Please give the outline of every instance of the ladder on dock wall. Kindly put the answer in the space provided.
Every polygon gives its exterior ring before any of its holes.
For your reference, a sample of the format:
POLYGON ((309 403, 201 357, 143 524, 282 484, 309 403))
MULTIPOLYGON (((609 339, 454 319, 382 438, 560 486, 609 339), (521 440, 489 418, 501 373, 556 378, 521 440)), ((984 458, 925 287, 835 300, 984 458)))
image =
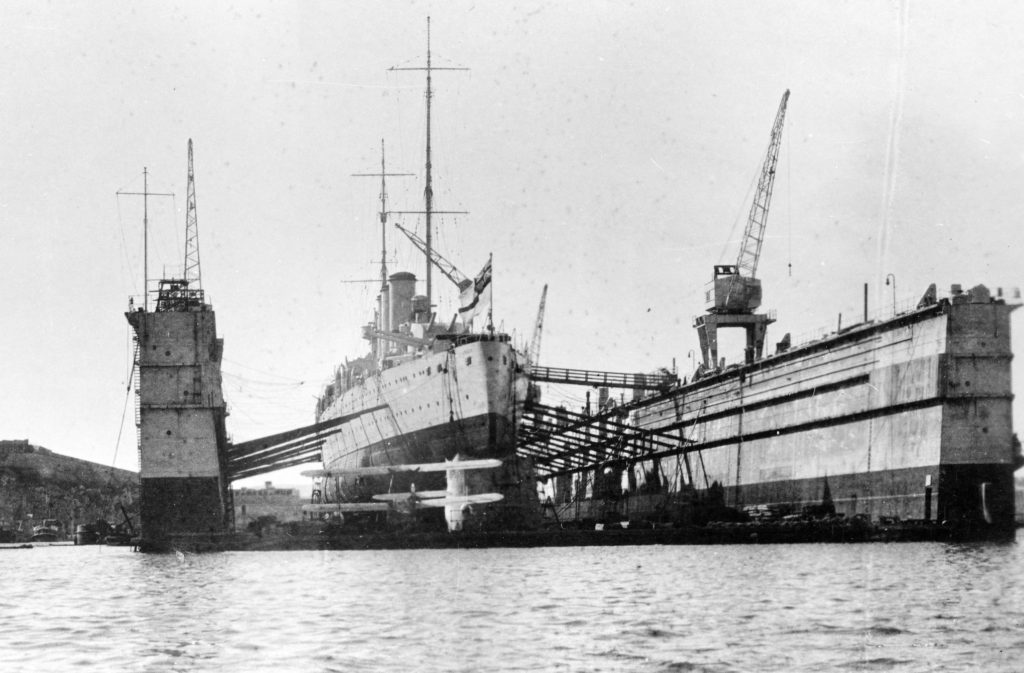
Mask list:
POLYGON ((140 345, 137 333, 133 338, 134 347, 131 382, 135 398, 134 407, 134 418, 136 430, 137 448, 137 457, 140 471, 142 466, 142 438, 141 401, 140 384, 141 376, 139 363, 140 351, 140 345))

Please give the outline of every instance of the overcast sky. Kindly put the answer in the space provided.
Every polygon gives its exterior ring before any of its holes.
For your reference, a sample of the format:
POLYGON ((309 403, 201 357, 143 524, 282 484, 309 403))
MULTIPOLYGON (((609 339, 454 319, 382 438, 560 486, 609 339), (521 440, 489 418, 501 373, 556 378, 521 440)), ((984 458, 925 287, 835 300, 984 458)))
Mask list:
MULTIPOLYGON (((761 264, 765 307, 779 312, 768 343, 860 319, 864 282, 871 283, 871 312, 893 310, 892 273, 897 303, 914 303, 930 284, 1021 286, 1024 203, 1024 12, 1016 2, 450 2, 0 3, 0 213, 3 328, 0 338, 0 437, 21 439, 91 461, 137 469, 131 398, 120 440, 130 358, 130 331, 122 313, 142 286, 142 201, 116 191, 141 191, 144 166, 152 190, 176 195, 150 199, 150 277, 180 273, 183 259, 187 140, 193 138, 203 285, 218 315, 231 436, 239 442, 312 422, 315 398, 337 364, 366 352, 358 327, 372 317, 373 284, 345 283, 378 276, 378 181, 350 175, 379 169, 381 138, 388 147, 388 170, 417 174, 388 184, 394 210, 423 208, 423 74, 386 70, 424 62, 427 14, 431 15, 435 65, 466 66, 469 72, 437 72, 434 133, 435 207, 470 214, 438 218, 437 245, 470 276, 494 253, 495 320, 525 341, 532 332, 542 285, 550 284, 541 364, 638 372, 676 363, 684 376, 697 342, 691 319, 703 311, 702 290, 714 263, 733 261, 780 98, 792 90, 761 264)), ((423 274, 423 264, 395 231, 389 231, 390 268, 423 274)), ((455 311, 454 290, 435 274, 442 319, 455 311)), ((548 393, 580 404, 584 390, 556 387, 548 393)), ((1021 312, 1014 315, 1014 351, 1023 353, 1021 312)), ((404 224, 423 233, 423 222, 409 215, 404 224)))

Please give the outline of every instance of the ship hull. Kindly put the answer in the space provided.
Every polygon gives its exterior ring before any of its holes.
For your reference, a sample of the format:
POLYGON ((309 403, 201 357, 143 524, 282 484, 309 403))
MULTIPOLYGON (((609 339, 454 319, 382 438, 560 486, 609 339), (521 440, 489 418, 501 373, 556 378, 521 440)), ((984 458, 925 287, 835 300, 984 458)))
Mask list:
POLYGON ((374 494, 445 489, 445 473, 397 473, 379 477, 355 476, 345 472, 360 467, 431 463, 455 459, 500 458, 504 463, 500 469, 468 472, 467 483, 470 493, 500 492, 505 502, 490 508, 535 508, 537 503, 528 504, 532 488, 523 489, 523 465, 515 459, 516 430, 527 383, 516 354, 506 337, 477 336, 453 343, 448 350, 428 353, 371 375, 347 388, 337 399, 327 401, 318 420, 324 421, 341 416, 357 414, 357 418, 326 439, 323 448, 323 466, 334 474, 326 483, 326 496, 333 501, 366 501, 374 494))

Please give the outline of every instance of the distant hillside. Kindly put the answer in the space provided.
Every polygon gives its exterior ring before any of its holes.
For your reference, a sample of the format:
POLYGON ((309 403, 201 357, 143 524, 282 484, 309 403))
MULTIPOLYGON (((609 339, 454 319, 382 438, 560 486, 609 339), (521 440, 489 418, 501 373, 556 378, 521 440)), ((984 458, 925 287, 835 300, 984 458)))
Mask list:
POLYGON ((32 445, 26 440, 0 440, 0 528, 16 528, 21 521, 27 531, 33 523, 46 518, 59 519, 69 535, 74 532, 73 525, 92 522, 98 519, 117 522, 124 519, 117 502, 123 502, 136 525, 139 482, 137 473, 57 454, 45 448, 32 445))

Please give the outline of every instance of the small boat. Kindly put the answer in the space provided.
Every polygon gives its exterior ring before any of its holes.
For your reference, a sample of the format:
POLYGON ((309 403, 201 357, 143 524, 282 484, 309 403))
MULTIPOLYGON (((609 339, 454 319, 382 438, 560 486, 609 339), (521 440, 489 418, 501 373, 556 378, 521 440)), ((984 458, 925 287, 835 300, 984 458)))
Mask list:
POLYGON ((42 523, 33 527, 33 534, 30 540, 39 542, 52 541, 58 541, 62 536, 60 522, 56 519, 44 519, 42 523))
MULTIPOLYGON (((100 538, 100 534, 98 531, 97 524, 81 524, 76 527, 74 542, 75 545, 90 545, 99 544, 100 538)), ((105 520, 97 523, 106 524, 105 520)))

